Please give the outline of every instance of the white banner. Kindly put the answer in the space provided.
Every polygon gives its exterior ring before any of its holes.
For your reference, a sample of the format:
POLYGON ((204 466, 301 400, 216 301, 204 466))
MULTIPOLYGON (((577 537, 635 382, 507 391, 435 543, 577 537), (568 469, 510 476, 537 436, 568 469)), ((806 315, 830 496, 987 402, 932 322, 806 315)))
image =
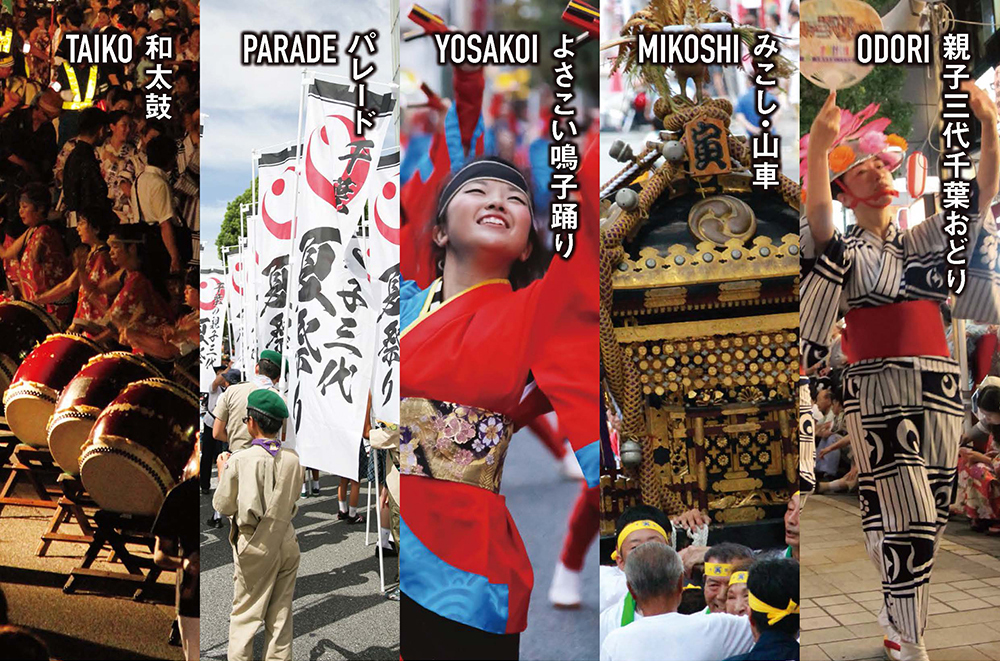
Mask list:
POLYGON ((400 222, 400 148, 396 146, 382 152, 376 172, 376 178, 371 190, 369 205, 369 257, 368 268, 376 325, 374 370, 371 388, 373 416, 378 421, 399 424, 399 362, 400 266, 399 262, 400 222))
POLYGON ((366 107, 375 108, 374 124, 360 137, 355 128, 355 102, 358 96, 349 81, 313 79, 308 85, 303 141, 304 145, 294 248, 292 313, 290 342, 294 364, 290 391, 296 448, 304 465, 357 481, 359 453, 374 362, 375 322, 361 244, 355 235, 367 203, 386 130, 391 125, 394 100, 390 86, 368 84, 366 107))
POLYGON ((222 268, 202 268, 200 272, 200 390, 207 393, 215 376, 214 367, 220 364, 221 360, 225 330, 224 321, 227 304, 226 274, 222 268))
POLYGON ((293 216, 294 212, 296 150, 293 143, 258 154, 257 167, 260 202, 259 214, 250 220, 256 242, 256 260, 254 275, 258 306, 255 320, 257 344, 257 354, 266 349, 281 351, 284 332, 284 323, 287 310, 287 288, 293 216))
POLYGON ((228 319, 231 341, 231 358, 242 370, 246 367, 241 364, 244 354, 244 298, 245 282, 242 255, 238 247, 233 247, 226 256, 228 319))

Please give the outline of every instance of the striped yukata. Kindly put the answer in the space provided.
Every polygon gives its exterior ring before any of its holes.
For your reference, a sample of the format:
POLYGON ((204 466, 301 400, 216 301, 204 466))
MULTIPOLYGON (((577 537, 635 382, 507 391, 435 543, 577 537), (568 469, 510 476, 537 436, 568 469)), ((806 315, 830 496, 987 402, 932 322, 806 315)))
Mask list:
MULTIPOLYGON (((895 627, 906 642, 921 644, 928 613, 929 585, 934 558, 945 526, 956 480, 957 456, 963 416, 959 364, 949 357, 918 356, 862 359, 846 367, 842 379, 846 420, 859 470, 859 496, 867 550, 881 577, 884 602, 878 622, 895 627)), ((811 237, 803 237, 803 276, 801 300, 801 338, 809 346, 804 355, 822 355, 837 317, 852 309, 923 300, 943 303, 949 295, 946 258, 950 243, 940 214, 907 231, 890 224, 884 239, 855 225, 844 236, 837 232, 821 255, 814 254, 811 237)), ((954 317, 1000 322, 996 226, 991 212, 983 220, 977 215, 970 217, 966 254, 969 260, 966 288, 954 303, 954 317)), ((877 328, 848 328, 854 336, 885 331, 877 328)), ((971 208, 978 209, 977 194, 971 208)))

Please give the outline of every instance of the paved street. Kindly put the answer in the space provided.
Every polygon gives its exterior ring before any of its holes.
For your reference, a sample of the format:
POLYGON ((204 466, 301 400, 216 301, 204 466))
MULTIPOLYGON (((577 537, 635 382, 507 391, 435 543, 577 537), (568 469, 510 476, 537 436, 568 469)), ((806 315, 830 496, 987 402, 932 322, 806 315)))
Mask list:
POLYGON ((506 460, 501 491, 526 546, 534 568, 534 584, 528 616, 528 629, 521 635, 520 656, 523 661, 547 661, 552 659, 593 661, 599 657, 599 622, 598 545, 596 539, 588 550, 583 573, 583 604, 579 610, 557 610, 550 605, 547 596, 554 569, 561 553, 569 515, 581 487, 579 482, 562 480, 558 472, 558 465, 549 450, 525 428, 514 435, 506 460))
MULTIPOLYGON (((810 496, 802 516, 801 657, 802 661, 837 660, 882 660, 882 629, 875 620, 882 600, 877 576, 864 547, 856 494, 830 496, 810 496)), ((971 532, 965 520, 955 520, 950 523, 936 560, 932 582, 926 643, 932 661, 971 661, 1000 659, 1000 566, 1000 539, 971 532)))
MULTIPOLYGON (((325 474, 321 476, 321 496, 299 499, 299 510, 294 522, 302 555, 293 604, 293 658, 320 661, 336 659, 397 659, 399 655, 399 602, 387 600, 380 592, 378 565, 374 555, 375 544, 365 546, 365 524, 350 525, 337 519, 337 478, 325 474)), ((233 573, 231 548, 227 540, 228 524, 217 530, 205 527, 204 522, 211 514, 210 496, 202 496, 200 518, 202 522, 201 646, 203 659, 225 659, 232 594, 233 573)), ((385 558, 386 584, 396 584, 398 564, 395 558, 385 558)), ((263 629, 256 636, 254 658, 262 658, 263 629)), ((367 487, 363 481, 359 509, 366 518, 369 512, 364 509, 367 487)), ((377 538, 373 507, 371 542, 377 538)))
MULTIPOLYGON (((98 582, 92 578, 77 579, 78 592, 66 595, 62 590, 71 569, 79 565, 86 549, 82 544, 59 542, 53 543, 46 557, 37 557, 34 552, 54 510, 42 508, 5 506, 0 514, 0 587, 9 603, 9 617, 12 624, 29 627, 46 641, 53 658, 68 660, 101 659, 183 659, 182 649, 166 644, 174 614, 174 573, 161 575, 154 597, 158 603, 133 602, 134 584, 98 582)), ((110 564, 105 549, 91 568, 127 573, 120 563, 110 564)), ((26 498, 35 497, 26 483, 20 483, 13 495, 26 498)), ((61 526, 59 532, 78 535, 82 532, 76 524, 61 526)), ((7 472, 0 469, 0 480, 6 480, 7 472)), ((137 553, 148 558, 149 553, 137 553)))

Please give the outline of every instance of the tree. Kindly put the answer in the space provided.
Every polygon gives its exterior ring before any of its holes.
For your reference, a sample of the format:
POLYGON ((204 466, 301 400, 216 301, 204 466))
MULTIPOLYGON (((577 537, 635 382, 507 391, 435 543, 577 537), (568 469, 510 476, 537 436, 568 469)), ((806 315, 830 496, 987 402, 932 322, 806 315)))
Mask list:
POLYGON ((221 261, 224 250, 231 246, 236 246, 241 235, 241 229, 240 225, 241 215, 240 209, 242 205, 252 203, 252 190, 249 186, 243 193, 228 203, 216 242, 218 256, 221 261))

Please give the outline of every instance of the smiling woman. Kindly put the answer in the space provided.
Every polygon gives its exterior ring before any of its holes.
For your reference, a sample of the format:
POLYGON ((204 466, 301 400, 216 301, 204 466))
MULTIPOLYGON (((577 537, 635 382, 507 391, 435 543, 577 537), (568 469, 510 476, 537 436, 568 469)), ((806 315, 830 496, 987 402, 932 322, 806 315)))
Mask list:
MULTIPOLYGON (((582 217, 573 260, 554 259, 546 270, 525 177, 507 160, 483 156, 463 166, 442 190, 431 226, 437 278, 425 289, 406 279, 401 288, 402 351, 400 424, 401 520, 401 649, 403 658, 518 658, 520 633, 525 629, 534 574, 525 547, 500 492, 503 464, 513 432, 551 407, 559 416, 560 436, 568 438, 592 487, 598 474, 597 305, 593 265, 597 239, 596 214, 582 217)), ((596 176, 593 159, 585 159, 581 175, 596 176)))

